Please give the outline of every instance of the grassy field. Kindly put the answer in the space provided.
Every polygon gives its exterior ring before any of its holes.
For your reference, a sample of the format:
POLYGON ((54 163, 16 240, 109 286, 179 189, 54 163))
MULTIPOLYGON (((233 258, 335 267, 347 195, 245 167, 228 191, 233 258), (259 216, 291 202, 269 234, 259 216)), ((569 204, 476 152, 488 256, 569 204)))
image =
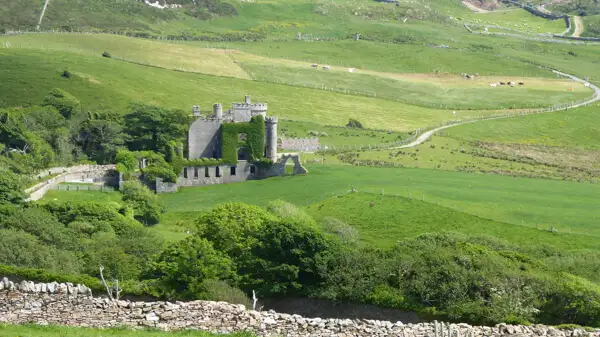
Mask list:
POLYGON ((533 115, 504 119, 494 120, 459 126, 444 130, 444 134, 450 137, 462 140, 478 140, 491 142, 529 144, 567 147, 585 149, 600 149, 600 127, 597 123, 600 119, 600 104, 592 106, 564 111, 553 112, 540 115, 533 115))
POLYGON ((281 177, 244 183, 181 189, 179 193, 159 195, 169 210, 168 216, 175 222, 179 215, 189 217, 191 212, 203 211, 223 202, 238 201, 265 206, 271 200, 282 199, 304 207, 325 199, 334 194, 345 193, 354 186, 359 191, 379 193, 383 189, 386 194, 397 194, 430 202, 497 221, 542 228, 554 225, 559 231, 600 236, 600 229, 595 221, 600 215, 600 210, 597 206, 597 196, 600 191, 600 186, 592 184, 583 184, 563 181, 517 178, 495 175, 489 175, 422 169, 405 169, 358 167, 342 165, 309 165, 309 176, 281 177))
POLYGON ((219 335, 198 331, 175 332, 143 331, 136 331, 124 329, 97 329, 83 328, 48 326, 26 325, 22 326, 10 325, 0 325, 0 336, 5 337, 87 337, 170 337, 214 337, 218 336, 243 337, 250 337, 253 335, 244 333, 223 335, 219 335))
POLYGON ((495 25, 518 30, 530 33, 552 33, 556 34, 561 33, 566 29, 566 24, 564 20, 548 20, 531 15, 530 13, 524 10, 514 10, 509 11, 504 11, 490 12, 483 15, 473 14, 464 19, 474 23, 486 25, 495 25))
POLYGON ((337 126, 329 126, 311 122, 303 122, 279 119, 278 126, 278 135, 282 137, 291 138, 309 138, 318 137, 321 146, 333 147, 362 146, 367 146, 371 144, 392 143, 400 141, 408 137, 409 134, 382 130, 360 129, 353 129, 337 126))
POLYGON ((231 50, 203 48, 187 43, 172 43, 165 41, 152 40, 105 34, 56 34, 46 33, 42 34, 30 34, 2 37, 0 40, 10 43, 12 47, 38 49, 48 51, 70 52, 98 58, 106 50, 112 57, 165 68, 190 72, 197 72, 211 75, 249 79, 248 75, 237 65, 233 61, 229 54, 236 51, 231 50))
MULTIPOLYGON (((155 228, 172 240, 185 237, 185 227, 180 221, 194 219, 201 212, 209 209, 220 203, 237 201, 264 206, 272 200, 282 199, 302 207, 306 207, 318 217, 335 216, 346 220, 357 216, 366 219, 371 216, 371 221, 364 221, 374 229, 365 235, 365 240, 374 242, 388 234, 406 235, 435 230, 476 231, 471 226, 483 226, 475 232, 510 239, 515 229, 522 230, 525 234, 555 226, 561 239, 547 238, 547 242, 557 246, 561 242, 591 248, 599 243, 600 231, 596 221, 600 213, 597 203, 600 186, 562 181, 519 178, 424 169, 404 169, 357 167, 342 165, 309 165, 309 176, 280 177, 243 183, 181 189, 178 193, 158 195, 168 209, 161 224, 155 228), (377 199, 382 193, 387 196, 397 195, 403 198, 390 197, 388 206, 376 209, 382 212, 376 216, 353 206, 353 199, 337 201, 331 197, 346 194, 353 187, 360 192, 371 193, 364 198, 377 199), (323 211, 320 216, 317 211, 329 203, 338 204, 348 200, 348 208, 336 214, 323 211), (408 215, 401 212, 400 204, 406 204, 415 209, 408 215), (392 220, 405 215, 398 228, 389 225, 392 220), (414 216, 418 228, 408 229, 403 225, 411 222, 414 216), (501 226, 508 230, 503 234, 501 226), (530 232, 525 228, 534 228, 530 232)), ((116 201, 100 195, 94 197, 91 193, 80 198, 78 192, 63 192, 53 191, 44 198, 43 202, 56 199, 64 201, 75 200, 116 201)), ((387 244, 396 239, 390 237, 387 244)), ((521 240, 528 240, 528 235, 521 240)))
MULTIPOLYGON (((170 108, 190 109, 192 105, 200 105, 204 110, 220 101, 227 106, 231 102, 240 101, 245 94, 251 94, 254 101, 268 102, 270 113, 284 119, 304 121, 315 121, 327 125, 345 125, 349 118, 360 119, 367 128, 406 131, 455 119, 449 111, 429 109, 380 99, 340 94, 325 91, 270 84, 237 79, 186 73, 126 63, 112 59, 90 57, 69 53, 58 53, 44 54, 36 50, 5 48, 0 50, 0 76, 3 80, 0 85, 3 95, 0 99, 0 106, 39 104, 52 88, 59 87, 76 96, 86 109, 110 109, 124 112, 131 101, 140 101, 170 108), (75 75, 70 80, 60 76, 66 67, 75 75), (364 116, 368 110, 368 119, 364 116)), ((490 111, 463 111, 458 118, 486 114, 490 111)))
POLYGON ((389 196, 382 196, 381 194, 353 193, 315 203, 307 207, 307 212, 319 222, 324 222, 331 217, 341 220, 358 231, 359 241, 379 247, 390 247, 400 240, 431 232, 449 231, 478 236, 489 236, 502 239, 517 245, 548 244, 558 248, 570 250, 576 248, 600 249, 600 245, 596 237, 564 233, 558 234, 549 232, 546 228, 536 229, 517 225, 498 222, 481 218, 427 202, 403 197, 389 196))
MULTIPOLYGON (((234 49, 200 48, 197 44, 171 43, 107 35, 51 34, 29 34, 25 35, 5 37, 5 42, 16 48, 29 48, 46 51, 67 51, 97 58, 104 51, 109 51, 113 57, 170 69, 246 79, 253 79, 258 81, 327 90, 350 94, 382 98, 437 109, 496 109, 545 106, 586 98, 592 94, 590 90, 569 80, 512 76, 480 76, 470 82, 457 74, 427 74, 411 73, 415 70, 426 70, 427 65, 457 56, 455 52, 445 55, 442 51, 431 55, 431 48, 423 49, 415 55, 414 48, 410 51, 414 60, 404 59, 403 64, 413 64, 414 68, 408 68, 409 73, 393 73, 368 69, 358 69, 353 73, 348 73, 348 68, 335 66, 329 71, 310 68, 311 63, 271 58, 240 52, 234 49), (511 81, 527 83, 525 88, 489 87, 489 82, 511 81), (420 54, 430 55, 423 58, 420 54)), ((498 58, 489 62, 483 62, 477 53, 468 53, 475 63, 489 65, 481 68, 481 74, 497 73, 498 58)), ((522 73, 549 77, 549 71, 522 69, 522 73)), ((504 72, 516 74, 523 64, 512 60, 513 65, 505 67, 513 70, 504 72)), ((459 72, 460 68, 453 64, 448 71, 459 72)), ((310 50, 316 44, 308 44, 310 50)))

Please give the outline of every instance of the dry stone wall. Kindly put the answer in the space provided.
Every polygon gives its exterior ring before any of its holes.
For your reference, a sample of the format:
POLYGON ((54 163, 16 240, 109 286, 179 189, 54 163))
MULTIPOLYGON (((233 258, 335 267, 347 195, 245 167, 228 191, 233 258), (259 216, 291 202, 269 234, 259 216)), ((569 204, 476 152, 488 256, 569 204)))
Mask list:
POLYGON ((439 325, 434 323, 405 324, 397 322, 357 319, 334 319, 306 318, 298 315, 280 314, 272 311, 262 312, 248 310, 242 305, 235 305, 222 302, 197 301, 187 302, 142 302, 120 301, 112 302, 105 298, 94 298, 88 287, 66 283, 36 283, 25 281, 14 283, 5 278, 0 283, 0 323, 18 324, 31 323, 107 328, 125 326, 133 328, 153 327, 164 330, 176 330, 189 329, 210 331, 216 333, 225 333, 237 331, 251 331, 260 336, 329 336, 349 337, 354 336, 450 337, 459 336, 545 336, 553 337, 600 336, 600 332, 589 332, 579 329, 561 330, 546 326, 520 326, 500 324, 494 327, 480 327, 463 324, 439 325))

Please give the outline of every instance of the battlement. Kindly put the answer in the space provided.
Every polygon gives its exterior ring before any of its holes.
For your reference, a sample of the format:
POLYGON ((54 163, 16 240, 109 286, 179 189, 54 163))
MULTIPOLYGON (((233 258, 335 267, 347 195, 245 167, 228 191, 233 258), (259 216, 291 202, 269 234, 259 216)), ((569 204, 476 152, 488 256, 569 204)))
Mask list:
POLYGON ((265 103, 232 103, 232 109, 241 108, 247 109, 247 108, 259 110, 267 110, 267 104, 265 103))
POLYGON ((271 116, 269 116, 265 118, 265 122, 268 123, 272 124, 276 124, 278 121, 277 117, 271 116))

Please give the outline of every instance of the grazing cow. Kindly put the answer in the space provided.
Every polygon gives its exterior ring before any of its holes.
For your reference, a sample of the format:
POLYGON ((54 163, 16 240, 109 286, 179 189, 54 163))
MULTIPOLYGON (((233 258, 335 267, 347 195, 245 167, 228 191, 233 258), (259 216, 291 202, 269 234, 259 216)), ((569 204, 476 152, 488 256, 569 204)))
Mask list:
POLYGON ((514 86, 515 84, 515 82, 509 81, 508 84, 510 86, 514 86))
POLYGON ((350 68, 347 70, 351 73, 353 73, 355 70, 355 68, 350 68))
POLYGON ((318 68, 318 64, 312 64, 311 67, 314 68, 318 68))
POLYGON ((497 87, 498 83, 490 83, 489 86, 492 87, 497 87))
POLYGON ((520 86, 524 86, 525 85, 524 82, 519 82, 518 85, 520 86))
POLYGON ((331 67, 327 65, 322 67, 324 68, 322 69, 326 70, 330 70, 331 68, 331 67))
POLYGON ((470 79, 473 77, 470 75, 466 75, 466 79, 470 79))
POLYGON ((590 84, 589 83, 585 83, 585 87, 588 88, 590 87, 590 84))
POLYGON ((507 83, 503 82, 500 82, 500 85, 505 85, 507 83))

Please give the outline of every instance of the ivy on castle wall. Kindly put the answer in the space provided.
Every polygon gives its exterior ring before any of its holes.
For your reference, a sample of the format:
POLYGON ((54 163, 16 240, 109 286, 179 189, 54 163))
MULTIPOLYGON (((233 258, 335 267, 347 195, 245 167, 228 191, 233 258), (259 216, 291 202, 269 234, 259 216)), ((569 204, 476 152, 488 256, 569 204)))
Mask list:
POLYGON ((221 138, 222 150, 222 159, 223 163, 232 165, 237 163, 238 148, 246 148, 248 149, 251 161, 259 161, 264 157, 265 139, 265 127, 264 118, 262 115, 258 115, 251 118, 250 122, 244 123, 224 123, 222 126, 221 138), (239 141, 239 134, 246 134, 247 136, 246 141, 239 141))

